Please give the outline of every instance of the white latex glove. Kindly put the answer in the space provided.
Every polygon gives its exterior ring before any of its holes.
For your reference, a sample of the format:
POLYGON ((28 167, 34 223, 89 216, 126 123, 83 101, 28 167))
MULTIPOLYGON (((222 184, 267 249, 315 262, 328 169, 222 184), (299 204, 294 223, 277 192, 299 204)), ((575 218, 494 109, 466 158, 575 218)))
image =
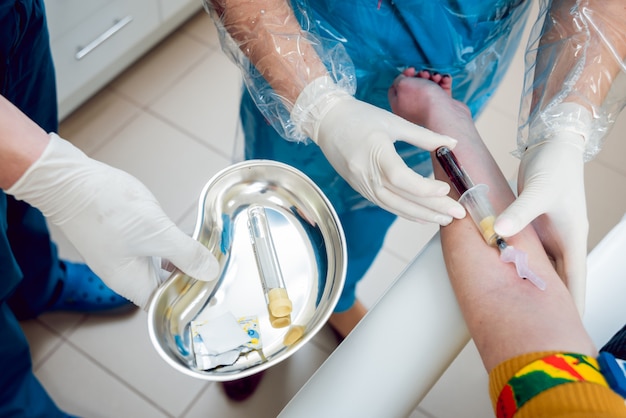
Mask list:
POLYGON ((448 197, 449 185, 444 182, 422 177, 407 166, 394 148, 394 141, 403 141, 429 151, 441 146, 454 147, 457 140, 430 131, 389 112, 356 99, 333 84, 326 76, 309 84, 300 95, 291 114, 295 125, 319 146, 332 166, 356 191, 378 206, 407 219, 449 225, 453 217, 460 218, 465 217, 465 210, 459 203, 448 197))
POLYGON ((26 202, 42 211, 48 220, 58 226, 76 248, 93 271, 113 290, 144 308, 153 292, 161 282, 160 274, 161 258, 166 259, 188 275, 197 279, 207 281, 215 279, 219 271, 219 263, 207 248, 180 230, 166 215, 153 195, 139 180, 125 172, 89 158, 81 151, 55 134, 51 134, 49 143, 41 156, 6 193, 26 202))
POLYGON ((496 220, 494 227, 496 232, 505 238, 516 234, 532 222, 547 252, 555 260, 557 272, 567 285, 581 313, 584 308, 585 294, 588 224, 584 185, 584 141, 581 135, 571 132, 561 132, 538 144, 528 148, 522 156, 519 170, 518 185, 519 196, 496 220))

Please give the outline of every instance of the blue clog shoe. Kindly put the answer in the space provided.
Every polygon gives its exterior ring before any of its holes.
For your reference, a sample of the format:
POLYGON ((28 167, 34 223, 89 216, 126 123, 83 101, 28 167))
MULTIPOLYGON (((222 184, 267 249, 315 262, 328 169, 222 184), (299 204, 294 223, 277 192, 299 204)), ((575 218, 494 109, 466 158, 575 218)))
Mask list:
POLYGON ((89 313, 118 313, 125 312, 136 306, 130 301, 114 292, 85 264, 79 263, 75 263, 63 260, 62 267, 66 273, 60 295, 56 302, 46 310, 51 311, 67 311, 89 313))

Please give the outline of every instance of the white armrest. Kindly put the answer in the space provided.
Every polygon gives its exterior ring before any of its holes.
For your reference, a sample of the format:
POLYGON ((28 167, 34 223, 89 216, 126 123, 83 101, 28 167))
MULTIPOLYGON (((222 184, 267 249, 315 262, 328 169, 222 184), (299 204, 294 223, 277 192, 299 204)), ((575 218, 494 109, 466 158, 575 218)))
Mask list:
MULTIPOLYGON (((411 414, 470 339, 469 334, 450 285, 443 260, 439 234, 438 232, 348 337, 330 356, 283 410, 279 416, 296 418, 317 417, 331 418, 352 416, 373 417, 405 417, 411 414)), ((589 254, 586 309, 583 321, 598 348, 605 344, 626 322, 626 216, 589 254)))
POLYGON ((600 348, 618 331, 626 324, 626 215, 620 222, 602 239, 590 253, 587 260, 588 272, 585 311, 583 318, 583 323, 596 345, 600 348))
POLYGON ((352 416, 373 417, 405 417, 411 413, 468 342, 470 336, 450 285, 443 259, 439 233, 437 233, 406 269, 354 330, 329 357, 282 411, 279 417, 323 417, 327 418, 352 416))

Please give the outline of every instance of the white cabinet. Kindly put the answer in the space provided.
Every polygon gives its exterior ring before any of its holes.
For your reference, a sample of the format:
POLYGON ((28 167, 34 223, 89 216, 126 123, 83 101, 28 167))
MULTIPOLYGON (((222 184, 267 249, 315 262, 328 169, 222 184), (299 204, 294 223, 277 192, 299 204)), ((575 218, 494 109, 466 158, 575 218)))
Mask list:
POLYGON ((107 4, 108 0, 45 0, 48 26, 50 33, 52 43, 59 37, 75 27, 82 21, 90 16, 95 14, 107 4))
POLYGON ((59 109, 59 117, 62 119, 70 113, 184 21, 202 7, 200 0, 45 0, 53 57, 56 69, 59 109))
POLYGON ((167 20, 173 18, 182 11, 189 7, 190 3, 194 5, 194 11, 200 8, 202 4, 202 0, 195 0, 191 2, 187 0, 159 0, 160 8, 161 12, 161 16, 163 20, 167 20))

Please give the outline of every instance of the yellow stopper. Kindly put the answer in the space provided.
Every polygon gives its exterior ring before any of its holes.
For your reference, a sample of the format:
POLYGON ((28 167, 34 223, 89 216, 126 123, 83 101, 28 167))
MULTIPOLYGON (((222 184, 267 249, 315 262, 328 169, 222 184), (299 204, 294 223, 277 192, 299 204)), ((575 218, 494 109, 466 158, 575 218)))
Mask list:
POLYGON ((292 311, 292 303, 288 297, 286 289, 282 288, 272 288, 268 293, 268 308, 272 316, 277 317, 284 317, 290 315, 292 311))
POLYGON ((484 218, 480 221, 479 226, 482 232, 482 234, 486 242, 490 245, 492 245, 496 235, 494 228, 495 216, 491 215, 484 218))
POLYGON ((284 338, 283 343, 284 345, 288 346, 292 345, 298 341, 303 335, 304 333, 305 327, 301 325, 293 325, 287 332, 284 338))
POLYGON ((277 317, 273 316, 270 312, 269 316, 270 324, 275 328, 283 328, 289 326, 291 323, 291 318, 288 314, 288 316, 281 317, 277 317))

